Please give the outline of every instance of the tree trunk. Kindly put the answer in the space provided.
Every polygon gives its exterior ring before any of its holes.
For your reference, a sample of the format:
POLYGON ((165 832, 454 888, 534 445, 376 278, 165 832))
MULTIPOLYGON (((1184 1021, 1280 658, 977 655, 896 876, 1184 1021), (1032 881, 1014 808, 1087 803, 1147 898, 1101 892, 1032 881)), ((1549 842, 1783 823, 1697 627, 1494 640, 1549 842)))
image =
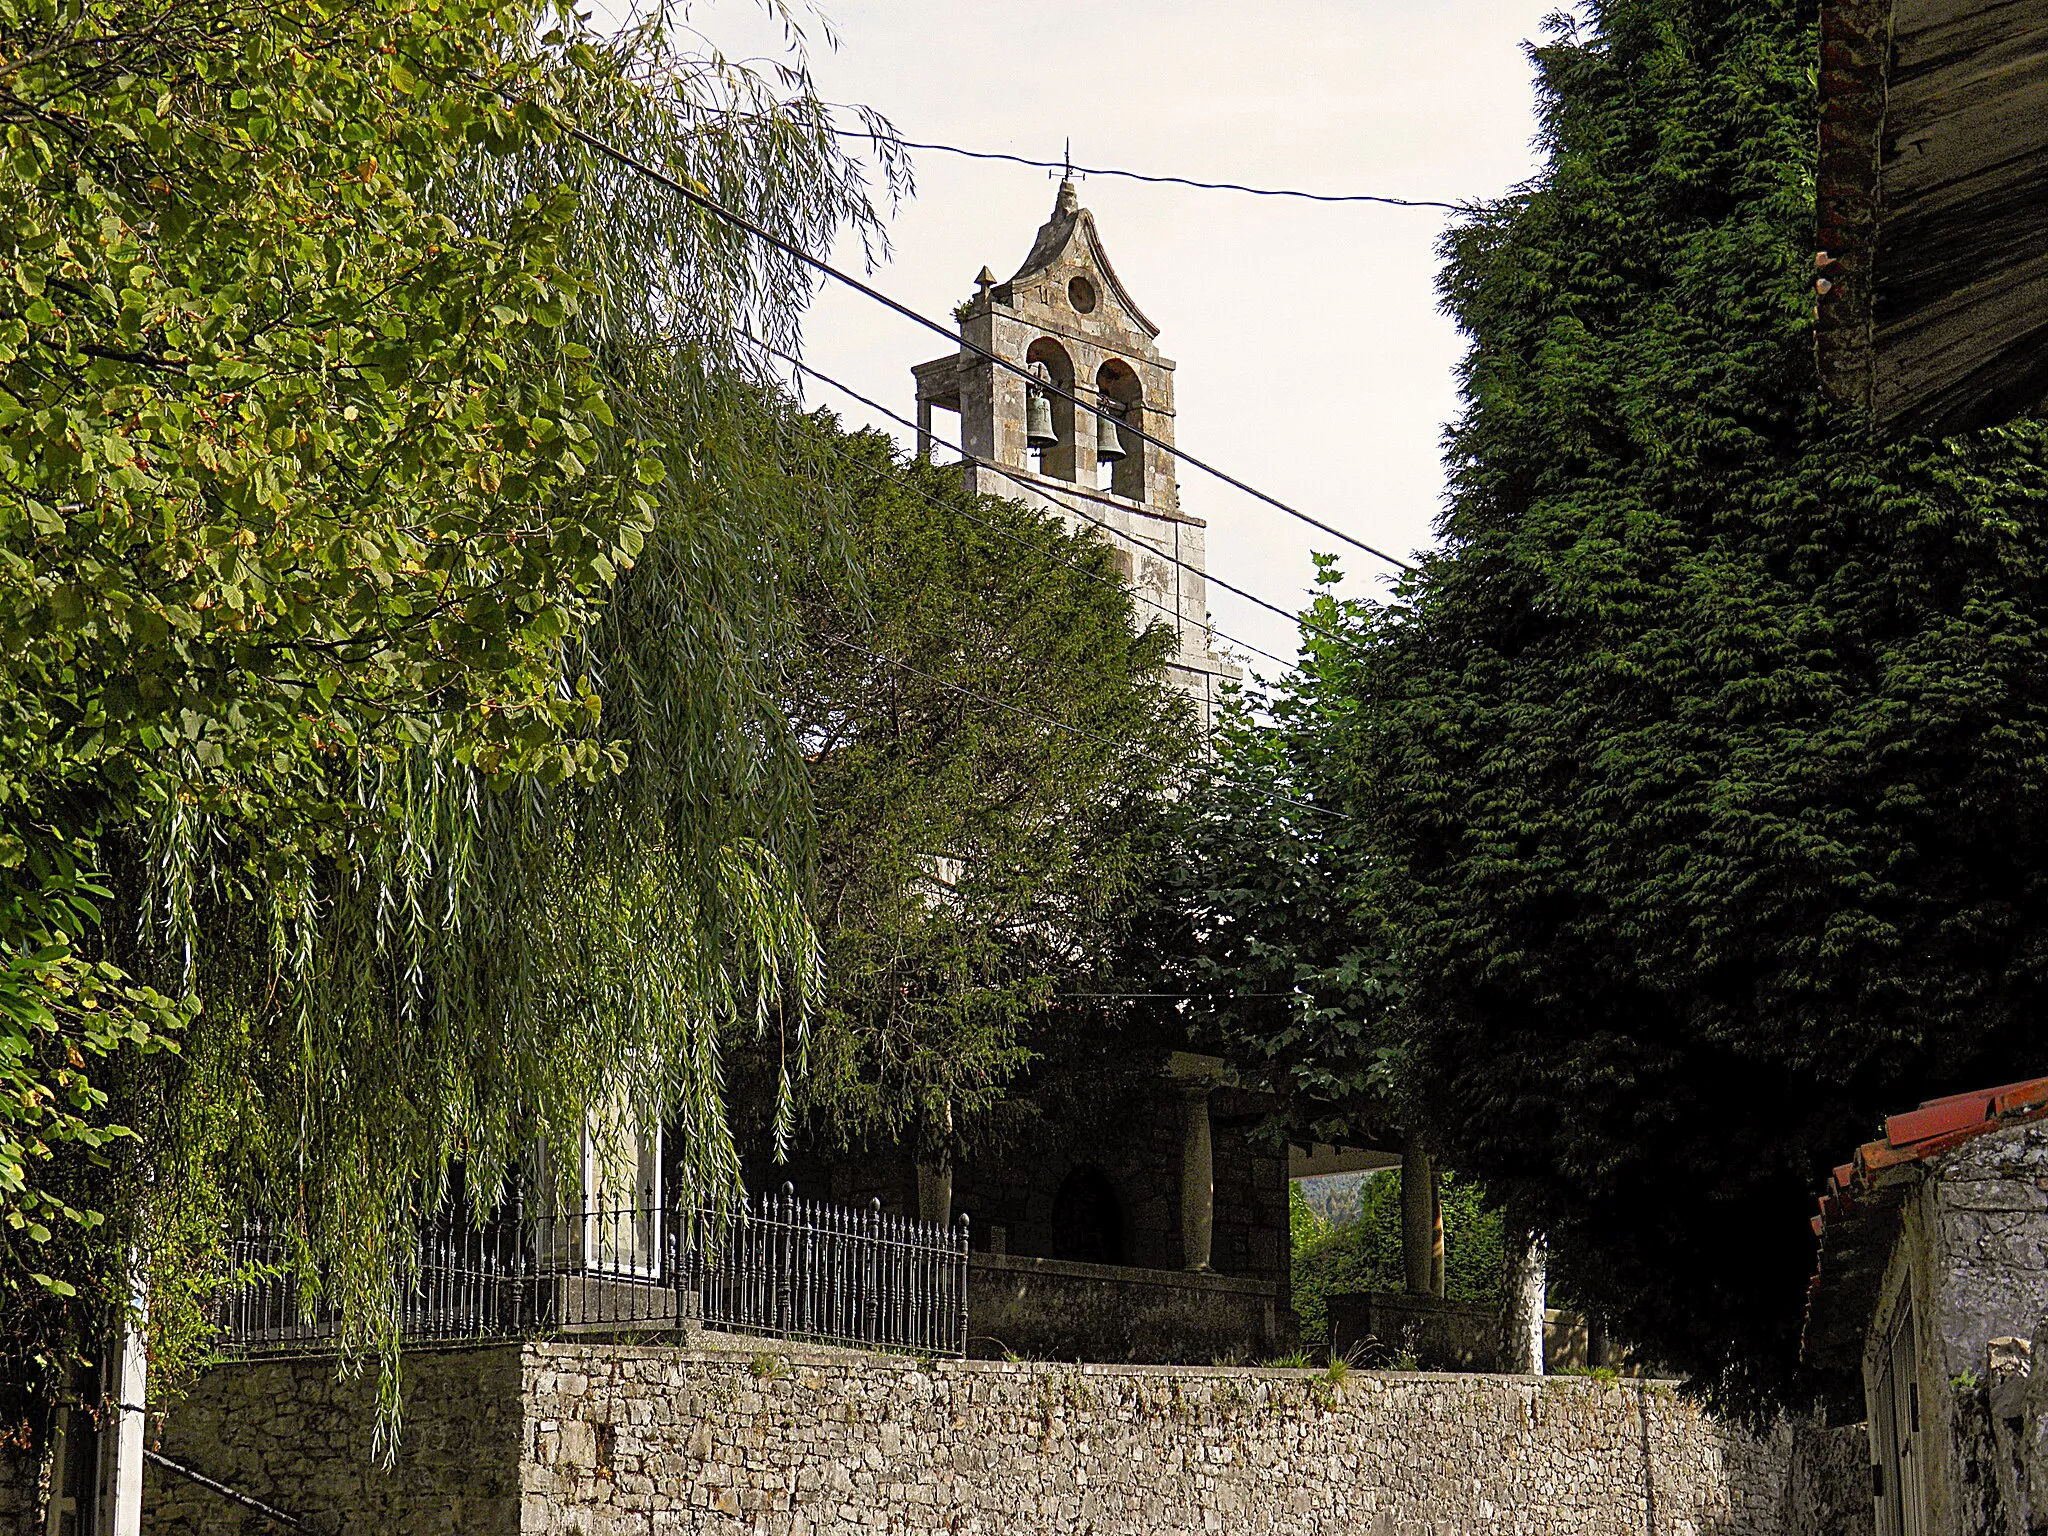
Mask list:
POLYGON ((1428 1149, 1419 1132, 1409 1132, 1404 1139, 1401 1179, 1402 1239, 1406 1290, 1412 1295, 1442 1298, 1445 1293, 1443 1227, 1439 1183, 1428 1149))
POLYGON ((1544 1374, 1544 1317, 1547 1301, 1547 1246, 1539 1233, 1518 1241, 1510 1235, 1506 1243, 1506 1266, 1501 1370, 1513 1374, 1544 1374))
POLYGON ((1588 1335, 1587 1363, 1590 1368, 1614 1368, 1618 1366, 1620 1353, 1606 1318, 1598 1313, 1589 1314, 1587 1321, 1588 1335))

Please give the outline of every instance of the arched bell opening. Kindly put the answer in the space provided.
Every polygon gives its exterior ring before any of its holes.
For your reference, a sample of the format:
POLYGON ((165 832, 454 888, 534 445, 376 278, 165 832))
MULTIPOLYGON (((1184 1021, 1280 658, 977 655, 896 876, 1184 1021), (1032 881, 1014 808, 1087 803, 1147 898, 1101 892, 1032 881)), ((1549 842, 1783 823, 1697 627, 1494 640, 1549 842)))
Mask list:
POLYGON ((1145 500, 1146 464, 1145 445, 1132 429, 1142 427, 1144 415, 1142 385, 1135 371, 1123 360, 1111 358, 1097 372, 1096 387, 1102 411, 1095 422, 1098 464, 1107 467, 1098 479, 1101 488, 1136 501, 1145 500))
POLYGON ((1049 476, 1071 481, 1077 477, 1073 406, 1070 398, 1074 391, 1074 368, 1068 353, 1057 341, 1043 336, 1032 343, 1026 354, 1027 368, 1053 387, 1046 390, 1033 383, 1026 388, 1027 446, 1032 467, 1049 476))
POLYGON ((1067 1261, 1104 1264, 1125 1263, 1123 1206, 1108 1175, 1099 1166, 1083 1165, 1072 1170, 1060 1185, 1053 1203, 1053 1257, 1067 1261))

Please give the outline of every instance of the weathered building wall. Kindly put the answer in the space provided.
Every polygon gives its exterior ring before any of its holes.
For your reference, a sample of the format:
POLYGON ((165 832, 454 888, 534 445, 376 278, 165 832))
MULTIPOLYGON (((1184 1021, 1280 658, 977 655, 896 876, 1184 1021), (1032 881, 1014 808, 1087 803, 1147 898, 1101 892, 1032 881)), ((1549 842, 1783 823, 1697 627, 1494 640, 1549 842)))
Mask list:
MULTIPOLYGON (((1835 1507, 1827 1496, 1794 1503, 1795 1434, 1788 1426, 1762 1439, 1710 1420, 1667 1388, 1589 1380, 1355 1373, 1337 1384, 1310 1372, 913 1361, 832 1351, 709 1350, 557 1343, 409 1357, 407 1425, 398 1467, 386 1474, 369 1463, 370 1386, 336 1381, 329 1361, 226 1367, 208 1378, 166 1426, 165 1450, 307 1519, 318 1532, 433 1533, 768 1536, 864 1531, 1131 1536, 1198 1532, 1444 1536, 1465 1532, 1799 1536, 1854 1528, 1811 1523, 1798 1509, 1835 1507)), ((152 1471, 146 1524, 153 1536, 240 1529, 240 1513, 152 1471)))
POLYGON ((1853 1424, 1830 1428, 1809 1422, 1797 1428, 1785 1509, 1785 1536, 1873 1536, 1876 1516, 1870 1490, 1870 1446, 1866 1425, 1853 1424))
POLYGON ((1874 1414, 1880 1352, 1903 1308, 1911 1306, 1924 1428, 1914 1441, 1923 1465, 1929 1515, 1938 1531, 1996 1530, 1999 1521, 1988 1511, 1995 1485, 1979 1465, 1985 1435, 1980 1402, 1991 1339, 2031 1339, 2048 1306, 2048 1122, 2030 1121, 1978 1135, 1923 1165, 1902 1209, 1899 1240, 1892 1251, 1865 1360, 1865 1379, 1874 1414))
MULTIPOLYGON (((1288 1182, 1284 1149, 1259 1137, 1271 1106, 1245 1091, 1222 1087, 1211 1094, 1211 1270, 1235 1285, 1186 1274, 1183 1224, 1184 1122, 1175 1084, 1156 1072, 1113 1076, 1085 1112, 1044 1113, 1032 1123, 1027 1147, 1008 1156, 963 1157, 953 1165, 951 1210, 969 1214, 974 1261, 970 1307, 971 1352, 1104 1361, 1211 1363, 1220 1358, 1256 1361, 1292 1349, 1296 1332, 1290 1305, 1288 1182), (1086 1172, 1098 1180, 1105 1200, 1080 1221, 1064 1197, 1067 1181, 1086 1172)), ((750 1168, 754 1188, 787 1178, 799 1192, 858 1209, 873 1198, 892 1214, 917 1212, 917 1170, 909 1147, 897 1146, 846 1158, 801 1149, 782 1164, 750 1168)))

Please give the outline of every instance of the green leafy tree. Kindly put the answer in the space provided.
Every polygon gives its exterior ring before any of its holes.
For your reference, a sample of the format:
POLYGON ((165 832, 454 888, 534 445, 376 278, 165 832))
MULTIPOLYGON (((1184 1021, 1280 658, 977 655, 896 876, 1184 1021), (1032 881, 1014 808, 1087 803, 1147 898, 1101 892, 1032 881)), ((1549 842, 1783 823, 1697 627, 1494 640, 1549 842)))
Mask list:
MULTIPOLYGON (((1280 1115, 1297 1135, 1323 1140, 1397 1135, 1405 1119, 1399 1097, 1406 993, 1378 884, 1384 860, 1376 826, 1349 810, 1356 787, 1347 763, 1348 723, 1361 706, 1355 693, 1321 686, 1326 671, 1350 651, 1337 601, 1325 593, 1309 609, 1301 671, 1253 686, 1231 702, 1209 756, 1178 803, 1131 961, 1162 993, 1186 993, 1198 1006, 1186 1011, 1195 1030, 1277 1098, 1280 1115)), ((1337 580, 1333 562, 1321 561, 1322 584, 1337 580)))
POLYGON ((1123 915, 1148 877, 1148 856, 1169 795, 1198 745, 1190 708, 1163 676, 1175 639, 1167 625, 1145 626, 1100 537, 1063 531, 1054 518, 1004 499, 966 493, 955 470, 905 462, 874 434, 846 435, 823 415, 791 423, 811 440, 806 458, 827 464, 848 509, 842 531, 859 583, 815 580, 803 592, 804 644, 789 663, 787 706, 806 753, 819 828, 816 898, 827 980, 808 1048, 808 1134, 837 1144, 911 1136, 932 1156, 990 1127, 1019 1073, 1065 1031, 1100 1023, 1054 995, 1111 965, 1123 915))
MULTIPOLYGON (((1360 1185, 1357 1210, 1326 1219, 1315 1211, 1297 1186, 1290 1186, 1290 1221, 1292 1257, 1291 1299, 1306 1346, 1327 1348, 1329 1342, 1328 1297, 1353 1292, 1402 1293, 1406 1285, 1401 1240, 1400 1174, 1389 1171, 1369 1178, 1360 1185)), ((1445 1242, 1445 1300, 1494 1310, 1501 1303, 1504 1271, 1501 1215, 1477 1184, 1446 1173, 1440 1178, 1445 1242)))
POLYGON ((148 1253, 160 1356, 193 1343, 223 1219, 253 1203, 287 1223, 362 1346, 379 1340, 417 1214, 441 1200, 458 1163, 486 1196, 533 1142, 570 1138, 601 1083, 680 1114, 690 1174, 714 1194, 737 1169, 718 1098, 718 1033, 814 986, 816 944, 801 909, 804 781, 759 668, 784 612, 775 595, 790 497, 763 464, 733 326, 791 342, 808 274, 640 183, 560 130, 585 117, 811 249, 848 224, 875 232, 866 192, 800 75, 775 111, 771 83, 673 49, 657 24, 605 44, 522 3, 367 4, 338 11, 231 0, 28 1, 0 15, 0 1082, 0 1284, 8 1419, 27 1409, 126 1294, 126 1253, 148 1253))
POLYGON ((1382 880, 1414 1022, 1410 1097, 1430 1109, 1449 1159, 1550 1235, 1554 1268, 1574 1295, 1727 1402, 1756 1405, 1796 1389, 1797 1338, 1814 1246, 1806 1222, 1817 1177, 1885 1113, 1936 1091, 2039 1072, 2048 891, 2039 786, 2048 770, 2048 652, 2042 630, 2048 515, 2048 427, 2036 423, 1878 450, 1817 396, 1811 363, 1815 41, 1811 6, 1724 0, 1600 0, 1537 49, 1546 165, 1533 182, 1448 235, 1445 303, 1471 337, 1443 545, 1391 609, 1340 614, 1354 644, 1312 659, 1317 692, 1358 701, 1332 751, 1356 793, 1348 808, 1383 832, 1390 878, 1382 880))

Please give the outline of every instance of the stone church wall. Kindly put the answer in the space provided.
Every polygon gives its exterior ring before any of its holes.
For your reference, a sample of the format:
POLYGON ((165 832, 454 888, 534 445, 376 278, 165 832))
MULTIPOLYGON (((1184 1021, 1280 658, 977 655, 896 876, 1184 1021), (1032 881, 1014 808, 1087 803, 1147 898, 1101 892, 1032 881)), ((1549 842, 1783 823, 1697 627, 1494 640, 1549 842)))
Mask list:
MULTIPOLYGON (((408 1415, 397 1466, 381 1472, 369 1463, 373 1386, 337 1380, 331 1361, 281 1362, 220 1368, 168 1420, 164 1451, 303 1517, 317 1533, 635 1536, 801 1536, 861 1532, 1124 1536, 1212 1532, 1243 1536, 1445 1536, 1465 1532, 1795 1536, 1852 1528, 1816 1525, 1812 1470, 1795 1478, 1798 1438, 1788 1426, 1760 1438, 1709 1419, 1668 1388, 1590 1380, 1355 1373, 1337 1384, 1303 1371, 912 1360, 740 1343, 725 1351, 563 1342, 408 1356, 408 1415)), ((151 1468, 145 1526, 154 1536, 242 1531, 242 1513, 151 1468)))

